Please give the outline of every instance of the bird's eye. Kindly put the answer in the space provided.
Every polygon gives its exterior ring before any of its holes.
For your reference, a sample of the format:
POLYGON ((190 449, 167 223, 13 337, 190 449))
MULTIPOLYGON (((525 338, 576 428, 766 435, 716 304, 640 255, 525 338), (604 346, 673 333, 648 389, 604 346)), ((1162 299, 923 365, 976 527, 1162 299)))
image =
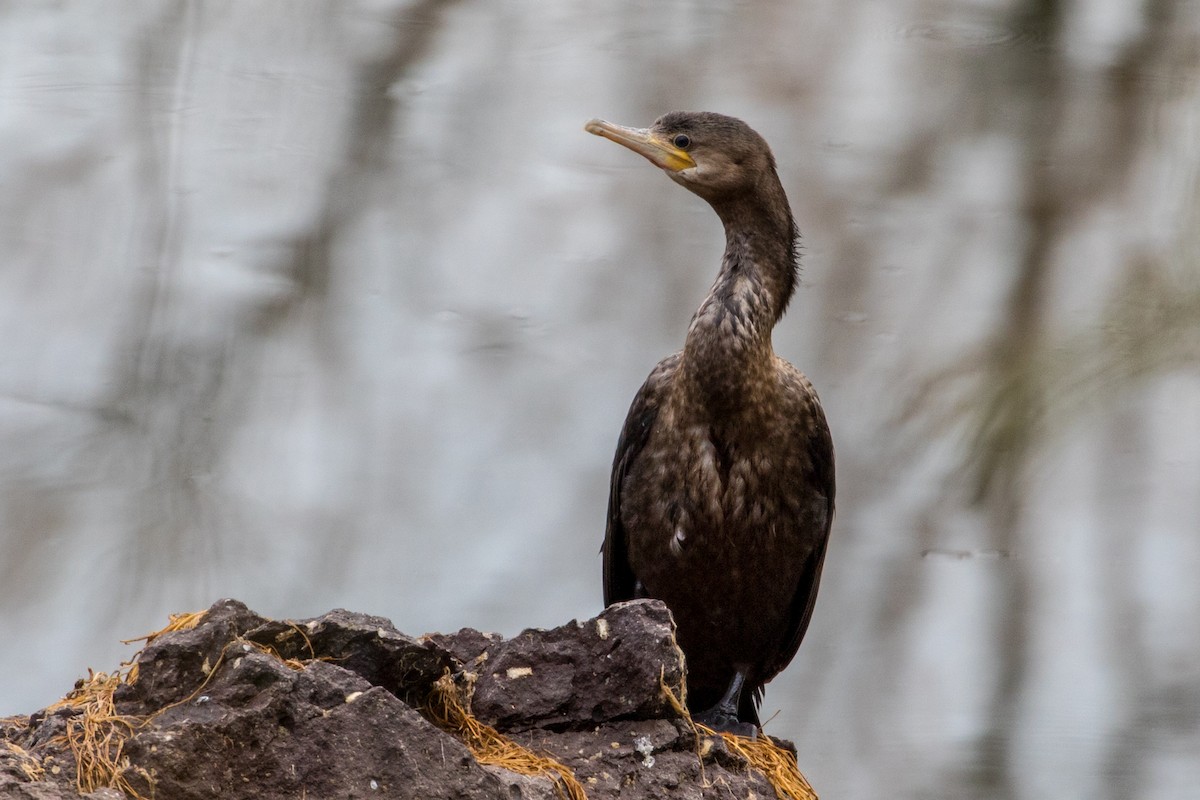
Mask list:
POLYGON ((673 144, 680 149, 686 149, 691 143, 690 138, 685 134, 676 134, 673 140, 673 144))

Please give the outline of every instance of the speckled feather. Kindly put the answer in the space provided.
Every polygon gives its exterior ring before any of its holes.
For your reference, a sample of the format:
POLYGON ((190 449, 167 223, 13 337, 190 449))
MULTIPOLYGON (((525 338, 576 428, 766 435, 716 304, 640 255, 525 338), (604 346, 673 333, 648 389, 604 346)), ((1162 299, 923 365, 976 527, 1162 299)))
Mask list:
POLYGON ((721 147, 734 167, 750 172, 741 190, 704 191, 678 180, 712 204, 726 226, 726 248, 717 279, 693 318, 683 350, 659 362, 635 397, 621 434, 613 466, 604 557, 605 604, 645 596, 662 599, 672 611, 688 662, 689 706, 700 710, 717 702, 739 666, 748 672, 738 716, 755 724, 763 686, 791 661, 803 638, 813 610, 834 509, 834 459, 831 435, 818 397, 805 376, 771 350, 771 330, 788 304, 795 282, 795 226, 767 144, 742 122, 717 115, 671 114, 655 123, 667 135, 681 129, 713 148, 721 147))

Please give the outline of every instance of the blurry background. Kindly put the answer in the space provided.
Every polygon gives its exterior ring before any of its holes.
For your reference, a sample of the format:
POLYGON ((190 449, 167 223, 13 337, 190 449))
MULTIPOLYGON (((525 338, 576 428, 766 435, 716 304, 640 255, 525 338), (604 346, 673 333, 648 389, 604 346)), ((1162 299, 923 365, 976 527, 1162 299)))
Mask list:
POLYGON ((775 338, 776 349, 806 371, 822 394, 838 448, 839 510, 814 624, 795 662, 767 691, 768 732, 797 740, 801 767, 827 798, 1185 798, 1200 785, 1200 6, 1196 0, 807 0, 803 2, 277 2, 26 3, 0 7, 0 716, 52 703, 89 667, 109 671, 134 650, 118 643, 228 595, 271 617, 305 617, 339 606, 387 616, 409 634, 469 626, 511 634, 600 611, 600 548, 612 451, 629 402, 654 362, 681 345, 689 318, 714 276, 724 239, 711 209, 630 153, 581 130, 592 115, 643 126, 668 109, 711 109, 744 117, 772 143, 804 237, 803 284, 775 338))

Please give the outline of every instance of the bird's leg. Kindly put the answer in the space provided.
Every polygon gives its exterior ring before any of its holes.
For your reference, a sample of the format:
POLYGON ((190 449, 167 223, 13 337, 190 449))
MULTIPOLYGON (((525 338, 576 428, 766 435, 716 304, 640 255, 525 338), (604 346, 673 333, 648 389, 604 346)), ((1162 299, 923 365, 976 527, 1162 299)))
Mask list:
POLYGON ((740 698, 745 682, 747 669, 739 665, 724 695, 716 705, 698 714, 693 715, 693 720, 716 731, 731 733, 753 739, 757 736, 758 728, 754 723, 741 721, 738 717, 740 698))

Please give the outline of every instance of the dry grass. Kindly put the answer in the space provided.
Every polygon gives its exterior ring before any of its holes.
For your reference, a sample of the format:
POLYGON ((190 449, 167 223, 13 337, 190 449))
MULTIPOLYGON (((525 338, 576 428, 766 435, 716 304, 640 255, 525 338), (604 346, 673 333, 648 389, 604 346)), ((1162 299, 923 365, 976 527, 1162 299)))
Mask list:
POLYGON ((122 644, 130 644, 144 641, 147 645, 157 638, 165 634, 173 632, 194 629, 200 622, 208 611, 198 611, 169 615, 169 621, 167 626, 145 635, 127 640, 122 640, 122 644))
POLYGON ((11 742, 5 742, 7 750, 18 758, 18 767, 29 781, 40 781, 45 779, 46 770, 40 761, 26 750, 11 742))
MULTIPOLYGON (((143 642, 147 645, 162 635, 177 631, 189 630, 196 627, 205 615, 205 611, 169 615, 168 625, 163 628, 145 635, 127 640, 122 640, 122 644, 131 644, 137 642, 143 642)), ((132 683, 136 681, 137 675, 137 665, 135 661, 141 650, 139 650, 130 661, 123 664, 127 669, 125 676, 125 682, 132 683)))
POLYGON ((142 722, 140 718, 122 716, 115 711, 112 694, 127 677, 119 673, 93 673, 89 671, 89 678, 80 681, 63 699, 52 705, 49 709, 71 708, 79 712, 66 718, 66 731, 60 738, 71 752, 76 763, 76 785, 82 795, 104 788, 114 788, 134 798, 142 798, 128 779, 127 775, 136 774, 149 781, 150 777, 145 771, 131 765, 123 753, 125 742, 142 722))
MULTIPOLYGON (((719 733, 705 726, 694 722, 683 701, 685 686, 680 686, 677 694, 675 688, 667 684, 664 677, 660 675, 660 685, 663 693, 671 707, 683 717, 697 735, 697 754, 704 752, 701 737, 719 736, 724 741, 728 749, 746 760, 751 768, 762 773, 774 789, 779 800, 818 800, 816 793, 798 768, 796 760, 791 752, 780 747, 765 733, 761 738, 752 739, 725 732, 719 733)), ((703 774, 703 759, 701 766, 703 774)))
POLYGON ((795 758, 791 752, 780 747, 768 736, 764 734, 759 738, 751 739, 728 733, 716 733, 700 725, 701 730, 710 735, 719 735, 731 751, 746 759, 752 768, 762 773, 775 790, 779 800, 817 800, 817 795, 799 769, 795 758))
POLYGON ((682 680, 677 688, 668 684, 665 679, 665 667, 660 669, 660 688, 669 705, 694 728, 696 727, 692 722, 690 713, 686 707, 686 682, 682 680))
MULTIPOLYGON (((89 677, 78 682, 75 688, 60 700, 48 707, 48 712, 69 707, 77 712, 66 718, 66 731, 57 739, 69 749, 76 763, 76 784, 81 795, 103 788, 114 788, 133 798, 143 799, 127 776, 136 775, 152 786, 151 776, 139 768, 132 766, 124 755, 124 744, 146 720, 117 714, 113 700, 114 692, 123 683, 134 683, 137 678, 137 665, 131 661, 123 664, 125 672, 96 673, 89 670, 89 677)), ((205 612, 171 615, 168 625, 162 629, 126 642, 151 641, 166 633, 196 627, 205 612)))
POLYGON ((586 800, 586 793, 570 769, 552 758, 538 754, 518 744, 477 719, 466 709, 451 675, 448 671, 435 684, 424 709, 426 716, 439 727, 461 739, 479 763, 498 766, 523 775, 552 777, 560 795, 571 800, 586 800))
MULTIPOLYGON (((299 671, 304 669, 307 664, 313 661, 328 661, 333 660, 328 657, 312 657, 304 659, 292 658, 286 658, 277 650, 272 646, 252 641, 243 642, 239 641, 230 644, 244 644, 261 653, 272 657, 281 662, 286 666, 294 671, 299 671)), ((310 652, 312 651, 311 644, 309 646, 310 652)), ((224 651, 221 658, 224 659, 224 651)))

